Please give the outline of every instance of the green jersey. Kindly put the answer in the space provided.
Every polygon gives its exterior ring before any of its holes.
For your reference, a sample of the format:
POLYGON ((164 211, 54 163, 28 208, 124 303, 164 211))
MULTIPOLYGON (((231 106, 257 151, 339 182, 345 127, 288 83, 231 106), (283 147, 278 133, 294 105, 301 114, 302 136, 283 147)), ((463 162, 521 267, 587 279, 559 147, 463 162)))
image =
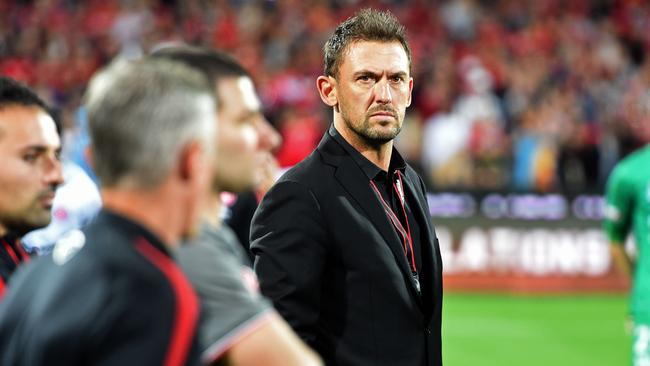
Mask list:
POLYGON ((607 187, 605 217, 604 227, 610 241, 622 244, 625 242, 628 232, 633 231, 637 246, 637 257, 634 276, 631 303, 631 310, 635 321, 650 322, 650 144, 646 147, 632 154, 620 162, 610 176, 607 187))

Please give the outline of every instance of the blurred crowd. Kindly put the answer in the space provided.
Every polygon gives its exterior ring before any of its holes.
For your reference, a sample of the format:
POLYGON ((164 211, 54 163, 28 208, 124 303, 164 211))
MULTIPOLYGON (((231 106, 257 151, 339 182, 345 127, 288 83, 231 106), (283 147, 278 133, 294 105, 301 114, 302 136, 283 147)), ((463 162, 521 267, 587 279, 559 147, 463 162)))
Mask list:
POLYGON ((24 81, 57 107, 70 132, 78 128, 80 98, 92 73, 118 55, 134 59, 163 43, 182 42, 220 48, 233 54, 253 73, 269 118, 282 134, 284 143, 276 153, 281 166, 292 166, 313 150, 331 118, 317 95, 314 78, 322 72, 322 53, 320 48, 337 23, 364 5, 390 10, 405 24, 413 54, 414 99, 397 144, 402 154, 420 171, 432 190, 600 191, 612 167, 623 156, 639 146, 650 136, 650 58, 645 56, 650 48, 650 2, 639 0, 456 0, 440 1, 288 0, 166 0, 48 0, 24 1, 0 0, 0 73, 24 81))

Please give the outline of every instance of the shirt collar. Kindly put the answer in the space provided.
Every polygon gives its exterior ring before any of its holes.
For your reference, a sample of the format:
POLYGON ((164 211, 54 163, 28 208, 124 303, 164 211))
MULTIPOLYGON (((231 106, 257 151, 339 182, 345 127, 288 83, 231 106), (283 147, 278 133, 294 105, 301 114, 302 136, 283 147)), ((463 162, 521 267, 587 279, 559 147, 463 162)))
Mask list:
POLYGON ((0 237, 0 240, 6 241, 8 243, 12 245, 14 245, 14 243, 21 241, 19 240, 19 236, 16 235, 12 232, 7 232, 5 235, 0 237))
MULTIPOLYGON (((386 176, 386 172, 370 161, 357 150, 347 141, 343 137, 336 129, 332 123, 328 131, 329 135, 343 147, 343 148, 352 158, 370 180, 386 176)), ((393 147, 389 167, 389 172, 394 172, 398 170, 404 174, 406 163, 395 147, 393 147)))
POLYGON ((108 224, 117 226, 126 232, 131 236, 135 238, 140 237, 144 238, 147 242, 155 247, 168 256, 170 256, 170 252, 164 243, 155 235, 143 226, 127 217, 105 208, 103 208, 97 216, 98 223, 102 221, 108 224))

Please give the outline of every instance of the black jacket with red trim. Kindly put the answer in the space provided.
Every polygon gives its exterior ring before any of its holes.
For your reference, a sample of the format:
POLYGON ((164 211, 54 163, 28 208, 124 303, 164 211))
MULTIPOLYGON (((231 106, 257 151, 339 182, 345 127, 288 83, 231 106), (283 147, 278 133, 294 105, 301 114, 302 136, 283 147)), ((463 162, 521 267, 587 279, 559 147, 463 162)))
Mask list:
POLYGON ((11 234, 8 234, 0 238, 0 298, 1 300, 6 289, 6 286, 11 276, 20 265, 29 261, 30 258, 23 248, 18 237, 11 234))
POLYGON ((130 365, 172 365, 199 364, 199 357, 196 336, 199 307, 196 296, 190 285, 170 257, 164 245, 154 236, 136 223, 108 211, 102 211, 96 220, 82 231, 74 231, 59 241, 50 256, 36 258, 15 274, 3 301, 0 305, 0 365, 78 365, 101 364, 130 365))

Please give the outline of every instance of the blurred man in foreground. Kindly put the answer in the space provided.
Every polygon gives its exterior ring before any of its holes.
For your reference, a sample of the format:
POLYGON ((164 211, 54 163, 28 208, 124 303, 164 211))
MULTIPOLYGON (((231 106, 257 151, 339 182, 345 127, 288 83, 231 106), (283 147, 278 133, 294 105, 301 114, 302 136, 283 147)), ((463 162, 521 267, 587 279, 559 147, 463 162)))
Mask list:
POLYGON ((104 207, 95 220, 82 231, 74 230, 57 242, 51 256, 37 258, 15 275, 0 311, 0 365, 77 365, 104 364, 127 365, 178 365, 199 363, 196 339, 200 305, 192 287, 171 259, 170 253, 183 237, 195 232, 200 205, 205 199, 212 176, 213 156, 212 146, 215 140, 215 104, 212 90, 200 73, 176 63, 157 59, 136 63, 117 62, 92 80, 86 98, 89 119, 93 165, 101 182, 104 207))
POLYGON ((230 228, 221 222, 222 206, 220 196, 223 191, 236 193, 253 188, 260 180, 263 167, 272 151, 279 143, 279 136, 263 116, 260 103, 249 75, 242 66, 229 56, 219 52, 187 46, 163 48, 154 53, 153 57, 173 59, 200 70, 208 79, 215 90, 218 102, 218 128, 216 170, 208 207, 203 216, 204 221, 198 238, 179 248, 177 255, 180 264, 198 293, 202 307, 202 317, 200 327, 200 343, 204 362, 224 361, 232 365, 311 365, 319 363, 316 355, 305 346, 266 300, 260 296, 255 275, 248 265, 248 257, 230 228))
POLYGON ((63 181, 61 165, 59 159, 61 148, 59 133, 48 108, 38 96, 26 87, 7 77, 0 77, 0 164, 3 170, 0 176, 0 300, 3 296, 8 280, 17 267, 30 259, 20 243, 21 237, 30 231, 47 225, 50 221, 50 213, 56 189, 63 181))
MULTIPOLYGON (((628 276, 634 272, 631 299, 631 312, 633 324, 633 332, 632 365, 637 366, 650 366, 650 143, 619 162, 611 174, 607 185, 604 229, 611 243, 613 260, 616 266, 628 276), (624 247, 627 236, 633 230, 637 251, 637 258, 633 261, 626 253, 624 247)), ((650 141, 650 126, 645 124, 634 127, 635 135, 650 141)))

